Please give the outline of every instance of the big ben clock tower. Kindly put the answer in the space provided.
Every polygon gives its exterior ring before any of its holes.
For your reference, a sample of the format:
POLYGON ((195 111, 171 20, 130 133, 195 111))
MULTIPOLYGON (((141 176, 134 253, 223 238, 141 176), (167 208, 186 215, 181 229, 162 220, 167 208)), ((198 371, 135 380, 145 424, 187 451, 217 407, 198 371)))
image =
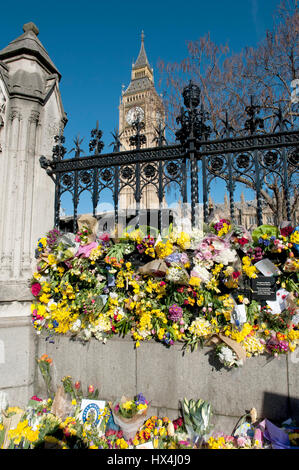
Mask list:
MULTIPOLYGON (((141 45, 139 54, 136 61, 132 66, 131 81, 126 90, 123 90, 119 107, 119 130, 121 146, 121 150, 131 150, 130 137, 136 133, 132 125, 136 119, 143 121, 145 126, 142 132, 145 136, 146 140, 141 148, 155 147, 155 139, 157 136, 157 130, 161 124, 164 125, 165 119, 165 112, 162 100, 155 89, 153 71, 148 61, 144 45, 144 35, 142 31, 141 38, 141 45)), ((158 198, 155 189, 149 185, 146 188, 141 200, 141 207, 150 208, 159 208, 158 198)), ((132 191, 128 188, 121 191, 119 203, 121 208, 130 208, 134 207, 135 203, 132 191)))

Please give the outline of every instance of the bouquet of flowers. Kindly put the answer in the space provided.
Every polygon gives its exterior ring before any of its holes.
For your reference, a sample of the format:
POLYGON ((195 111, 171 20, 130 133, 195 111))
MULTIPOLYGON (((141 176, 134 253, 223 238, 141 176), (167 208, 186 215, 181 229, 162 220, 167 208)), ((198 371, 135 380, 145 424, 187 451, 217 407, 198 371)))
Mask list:
POLYGON ((229 368, 234 367, 238 367, 243 365, 243 361, 237 357, 237 356, 231 348, 226 345, 222 343, 216 347, 216 354, 219 360, 225 367, 229 368))
POLYGON ((149 403, 141 393, 131 399, 129 399, 124 396, 119 400, 115 402, 112 406, 112 411, 114 420, 116 424, 120 427, 124 434, 124 438, 128 440, 134 438, 138 429, 140 428, 141 424, 145 421, 148 409, 148 405, 149 403))

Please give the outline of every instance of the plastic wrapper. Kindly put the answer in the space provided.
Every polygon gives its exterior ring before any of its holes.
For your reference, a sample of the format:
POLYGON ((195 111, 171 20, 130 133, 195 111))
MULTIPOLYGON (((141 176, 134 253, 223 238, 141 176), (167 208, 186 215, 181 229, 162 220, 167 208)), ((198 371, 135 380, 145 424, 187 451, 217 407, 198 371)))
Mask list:
POLYGON ((142 414, 138 414, 131 418, 125 418, 117 414, 113 411, 112 411, 115 424, 118 425, 123 432, 124 438, 126 440, 134 439, 135 436, 137 432, 143 424, 146 419, 147 411, 146 409, 142 414))
POLYGON ((159 259, 157 259, 145 264, 144 266, 138 268, 138 273, 152 275, 163 277, 166 275, 167 269, 168 269, 166 264, 163 260, 159 259))
POLYGON ((70 400, 68 399, 63 386, 60 386, 57 390, 57 391, 54 398, 51 409, 51 413, 63 420, 64 420, 70 415, 72 408, 72 406, 70 400))
POLYGON ((6 449, 9 447, 10 441, 8 434, 10 429, 15 429, 22 418, 25 412, 21 411, 18 413, 14 414, 8 418, 3 411, 2 413, 2 423, 4 427, 5 431, 5 432, 2 449, 6 449))

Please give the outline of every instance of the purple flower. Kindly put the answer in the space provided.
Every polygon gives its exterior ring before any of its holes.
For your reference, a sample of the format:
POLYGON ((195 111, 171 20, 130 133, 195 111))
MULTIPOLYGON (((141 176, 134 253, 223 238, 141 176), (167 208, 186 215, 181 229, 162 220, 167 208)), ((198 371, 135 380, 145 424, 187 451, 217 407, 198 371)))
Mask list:
POLYGON ((176 304, 173 304, 173 305, 169 307, 169 313, 168 317, 170 320, 175 322, 180 320, 182 318, 183 314, 183 309, 176 304))
POLYGON ((176 252, 166 257, 166 261, 170 263, 174 262, 177 263, 181 261, 181 254, 177 252, 176 252))
POLYGON ((148 404, 148 401, 147 401, 142 393, 139 393, 136 397, 136 402, 139 404, 148 404))

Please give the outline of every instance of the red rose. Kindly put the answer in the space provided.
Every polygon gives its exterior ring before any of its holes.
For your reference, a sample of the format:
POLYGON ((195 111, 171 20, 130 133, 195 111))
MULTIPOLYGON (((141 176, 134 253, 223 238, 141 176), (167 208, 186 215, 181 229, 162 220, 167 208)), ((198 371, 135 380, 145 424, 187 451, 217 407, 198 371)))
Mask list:
POLYGON ((39 293, 41 289, 41 285, 38 283, 34 283, 31 287, 31 291, 34 296, 38 296, 39 293))

